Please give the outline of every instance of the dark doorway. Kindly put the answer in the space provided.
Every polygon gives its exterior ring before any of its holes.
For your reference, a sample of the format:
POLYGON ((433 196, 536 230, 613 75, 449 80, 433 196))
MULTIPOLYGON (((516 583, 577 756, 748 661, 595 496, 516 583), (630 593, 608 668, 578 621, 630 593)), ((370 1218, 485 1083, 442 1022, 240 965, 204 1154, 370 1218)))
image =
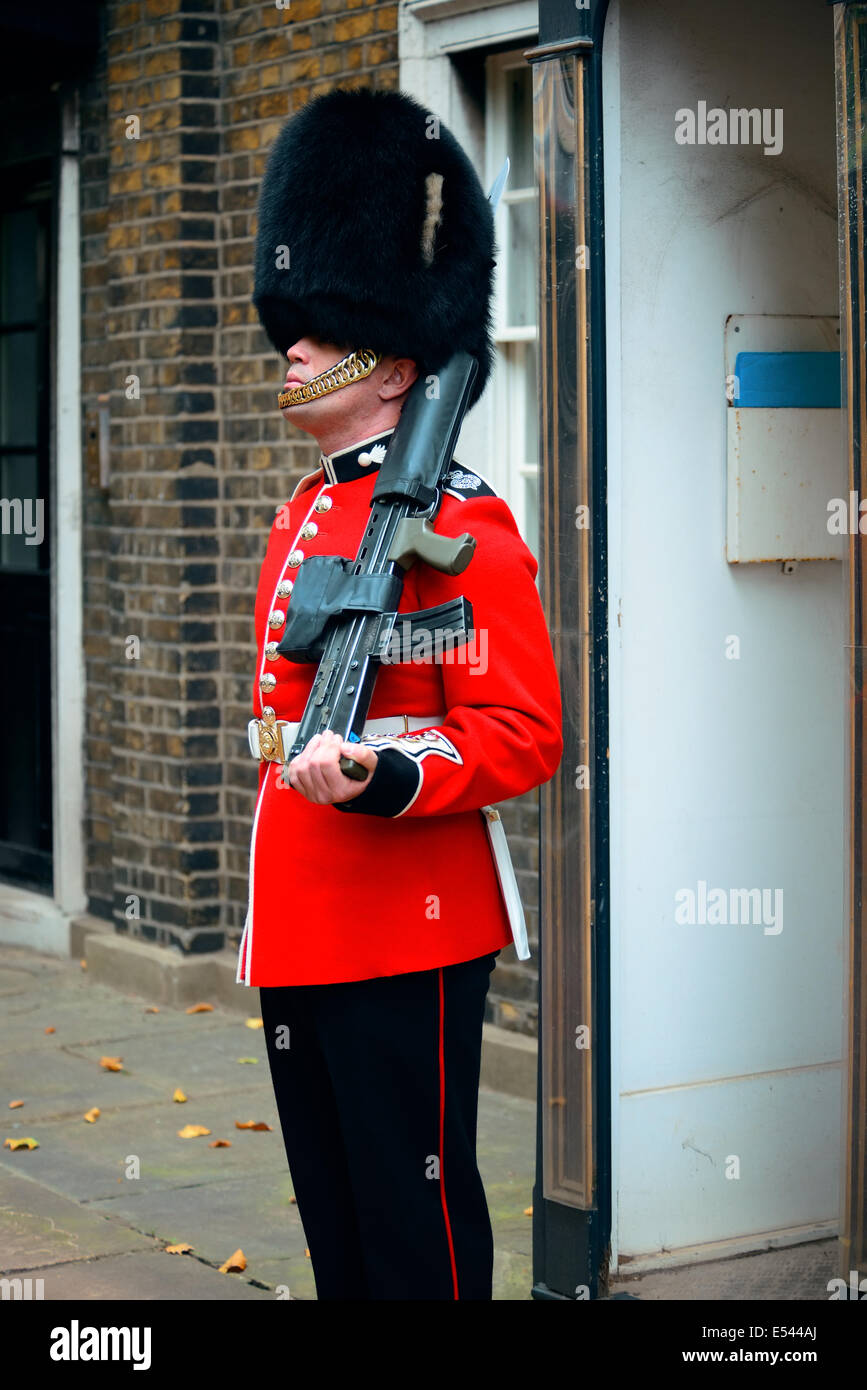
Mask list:
POLYGON ((41 165, 5 171, 0 198, 0 880, 51 893, 52 889, 51 629, 50 620, 50 340, 52 193, 50 166, 41 165))

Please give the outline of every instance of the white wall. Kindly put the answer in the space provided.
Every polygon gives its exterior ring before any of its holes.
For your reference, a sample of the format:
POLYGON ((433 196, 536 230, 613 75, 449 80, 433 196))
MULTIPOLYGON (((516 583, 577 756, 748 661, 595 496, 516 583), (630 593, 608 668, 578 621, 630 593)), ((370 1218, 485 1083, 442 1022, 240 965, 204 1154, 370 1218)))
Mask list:
POLYGON ((722 1241, 721 1249, 751 1248, 773 1231, 803 1238, 837 1220, 844 949, 844 655, 846 602, 839 562, 810 563, 785 577, 777 564, 729 567, 725 559, 725 419, 723 331, 729 313, 834 314, 838 313, 832 11, 817 0, 728 0, 698 7, 690 0, 612 0, 604 46, 609 358, 613 1105, 615 1261, 660 1262, 659 1253, 722 1241), (784 149, 776 158, 754 147, 678 145, 674 112, 703 100, 710 106, 784 108, 784 149), (713 887, 783 889, 783 931, 766 935, 761 925, 676 925, 674 893, 701 880, 713 887), (740 638, 740 660, 725 659, 728 636, 740 638), (730 1155, 740 1159, 740 1179, 724 1176, 730 1155))

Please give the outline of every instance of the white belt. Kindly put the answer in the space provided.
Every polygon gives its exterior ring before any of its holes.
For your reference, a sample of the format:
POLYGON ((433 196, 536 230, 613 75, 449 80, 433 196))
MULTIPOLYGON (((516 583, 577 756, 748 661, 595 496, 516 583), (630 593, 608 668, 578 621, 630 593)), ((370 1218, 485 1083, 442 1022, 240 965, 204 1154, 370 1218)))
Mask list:
MULTIPOLYGON (((285 761, 281 751, 288 752, 297 734, 301 723, 278 719, 264 720, 253 718, 248 723, 248 741, 252 756, 261 762, 265 756, 270 761, 285 761), (274 735, 273 730, 279 730, 279 737, 274 735)), ((362 734, 400 734, 436 726, 446 718, 444 713, 425 716, 413 716, 397 715, 366 720, 362 734)))
MULTIPOLYGON (((524 913, 506 835, 499 813, 493 805, 479 808, 484 817, 489 841, 518 959, 525 960, 531 958, 524 913)), ((252 756, 261 761, 267 749, 269 761, 284 761, 282 750, 289 751, 301 723, 277 719, 263 720, 253 718, 248 723, 248 740, 252 756)), ((409 716, 401 715, 366 720, 363 734, 386 733, 397 734, 437 726, 447 716, 439 714, 427 716, 409 716)))

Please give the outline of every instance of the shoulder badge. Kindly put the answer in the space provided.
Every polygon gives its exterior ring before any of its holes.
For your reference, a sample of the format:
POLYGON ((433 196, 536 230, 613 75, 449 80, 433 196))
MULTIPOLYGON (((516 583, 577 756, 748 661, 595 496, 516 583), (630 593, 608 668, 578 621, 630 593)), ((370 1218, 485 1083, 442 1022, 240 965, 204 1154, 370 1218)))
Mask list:
POLYGON ((443 484, 443 491, 463 501, 469 497, 490 496, 498 496, 495 491, 480 474, 459 465, 453 461, 450 471, 444 475, 443 484))

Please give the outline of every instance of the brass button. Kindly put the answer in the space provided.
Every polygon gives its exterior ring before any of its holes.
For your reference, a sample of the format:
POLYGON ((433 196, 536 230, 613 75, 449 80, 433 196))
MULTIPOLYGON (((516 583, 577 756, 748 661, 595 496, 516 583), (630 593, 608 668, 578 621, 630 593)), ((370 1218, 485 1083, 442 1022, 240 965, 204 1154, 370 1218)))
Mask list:
POLYGON ((259 681, 260 689, 264 692, 270 692, 276 687, 277 681, 276 677, 272 674, 264 674, 259 681))
POLYGON ((316 523, 312 522, 306 522, 302 528, 300 534, 300 538, 307 540, 312 539, 318 532, 318 527, 316 523))
POLYGON ((278 656, 278 643, 274 642, 268 642, 265 647, 265 655, 268 660, 275 660, 278 656))
POLYGON ((278 584, 277 591, 277 596, 281 598, 289 597, 293 586, 291 581, 283 580, 278 584))
POLYGON ((314 505, 314 510, 321 513, 329 510, 333 504, 333 499, 327 495, 321 495, 316 501, 314 505))
POLYGON ((272 628, 276 628, 282 626, 285 620, 285 614, 282 610, 276 609, 271 612, 268 620, 269 624, 272 628))
POLYGON ((291 552, 288 558, 288 563, 290 567, 299 567, 304 557, 303 552, 297 548, 291 552))

